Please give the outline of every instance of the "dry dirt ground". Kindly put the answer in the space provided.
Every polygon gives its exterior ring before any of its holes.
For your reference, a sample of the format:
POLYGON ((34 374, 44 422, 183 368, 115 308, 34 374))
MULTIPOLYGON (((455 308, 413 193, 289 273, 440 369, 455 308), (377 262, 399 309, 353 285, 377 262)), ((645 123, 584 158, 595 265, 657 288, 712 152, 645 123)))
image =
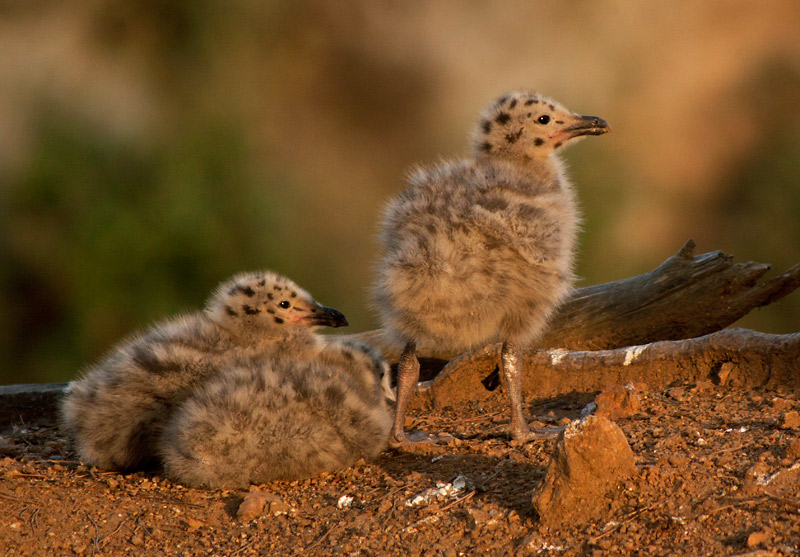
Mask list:
MULTIPOLYGON (((555 441, 536 441, 523 446, 510 442, 504 430, 507 413, 506 401, 498 393, 485 402, 435 412, 415 411, 409 421, 411 428, 454 435, 446 444, 384 452, 377 461, 359 464, 346 471, 303 481, 273 483, 257 487, 258 492, 193 490, 171 483, 156 472, 123 475, 82 466, 54 426, 18 422, 0 431, 0 553, 7 555, 579 555, 633 554, 650 555, 794 555, 800 550, 800 398, 793 392, 734 389, 703 383, 642 392, 640 413, 617 420, 634 452, 638 474, 605 497, 602 516, 553 530, 544 529, 534 511, 530 496, 544 476, 555 441), (242 520, 236 516, 243 502, 254 502, 265 492, 275 496, 242 520)), ((577 418, 582 408, 595 397, 594 393, 569 395, 528 404, 527 414, 545 426, 577 418)))

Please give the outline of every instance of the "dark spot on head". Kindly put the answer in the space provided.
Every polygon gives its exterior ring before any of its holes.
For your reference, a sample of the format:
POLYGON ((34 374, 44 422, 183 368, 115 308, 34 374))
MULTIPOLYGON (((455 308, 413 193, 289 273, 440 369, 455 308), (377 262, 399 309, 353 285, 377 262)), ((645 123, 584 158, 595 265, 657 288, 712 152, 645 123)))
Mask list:
POLYGON ((509 109, 514 109, 517 104, 517 99, 513 99, 509 105, 509 109))
POLYGON ((316 313, 317 309, 315 308, 311 308, 310 311, 312 313, 316 313))
POLYGON ((226 305, 225 308, 226 313, 230 316, 236 316, 239 314, 231 307, 226 305))
POLYGON ((282 291, 283 288, 281 286, 275 285, 274 288, 274 290, 278 291, 282 291))
POLYGON ((532 117, 532 113, 528 112, 527 114, 527 118, 531 118, 532 117))
POLYGON ((484 132, 485 133, 489 133, 491 129, 491 125, 492 127, 491 121, 487 120, 483 120, 481 124, 481 127, 484 132))
POLYGON ((267 313, 271 314, 275 314, 275 310, 272 308, 268 308, 266 309, 267 313))
POLYGON ((536 139, 535 137, 534 143, 536 146, 540 146, 544 144, 545 142, 543 138, 537 137, 536 139))
POLYGON ((248 315, 255 315, 260 313, 260 311, 256 308, 252 308, 251 306, 247 305, 243 305, 242 308, 244 312, 248 315))
POLYGON ((293 298, 297 296, 296 292, 294 291, 291 292, 291 297, 293 298))
POLYGON ((555 110, 555 106, 552 104, 547 105, 549 106, 551 110, 555 110))
POLYGON ((274 298, 274 294, 272 293, 268 293, 267 296, 269 300, 273 300, 274 298))
POLYGON ((505 139, 507 143, 512 144, 513 144, 519 139, 523 132, 524 131, 521 127, 518 131, 510 133, 505 135, 505 139))
POLYGON ((558 124, 564 124, 564 121, 558 120, 556 120, 555 123, 558 124))
POLYGON ((503 105, 508 101, 509 97, 508 95, 504 95, 497 101, 498 105, 502 106, 503 105))
POLYGON ((557 142, 554 146, 555 149, 559 148, 562 144, 562 142, 557 142))
POLYGON ((278 317, 274 317, 274 319, 275 323, 279 324, 283 324, 284 320, 282 318, 278 317))
POLYGON ((536 103, 537 105, 539 101, 536 99, 528 99, 524 104, 525 106, 529 106, 536 103))
POLYGON ((492 145, 488 142, 483 142, 479 147, 481 151, 488 152, 492 151, 492 145))
POLYGON ((249 297, 256 295, 254 291, 251 287, 247 286, 243 286, 239 284, 232 286, 228 293, 228 294, 232 296, 238 293, 243 293, 249 297))
POLYGON ((266 279, 262 277, 258 281, 258 285, 261 286, 265 286, 266 282, 266 279))
POLYGON ((501 125, 505 125, 510 119, 511 118, 509 114, 505 112, 501 112, 496 116, 495 121, 501 125))

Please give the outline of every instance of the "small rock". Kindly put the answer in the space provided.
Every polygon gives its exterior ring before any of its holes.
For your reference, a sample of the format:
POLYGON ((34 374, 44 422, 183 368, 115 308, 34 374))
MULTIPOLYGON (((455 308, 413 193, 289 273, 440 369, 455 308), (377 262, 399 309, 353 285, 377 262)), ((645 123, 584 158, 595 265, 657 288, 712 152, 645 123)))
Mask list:
POLYGON ((772 399, 772 406, 774 410, 780 411, 785 409, 790 403, 787 399, 780 397, 776 397, 772 399))
POLYGON ((747 547, 752 548, 767 543, 771 537, 769 532, 766 530, 761 530, 750 533, 747 538, 747 547))
POLYGON ((532 501, 542 523, 547 526, 556 526, 567 523, 583 522, 592 518, 602 508, 604 495, 621 482, 636 473, 633 453, 621 429, 605 417, 593 415, 571 423, 559 436, 543 482, 534 492, 532 501))
POLYGON ((790 441, 786 450, 786 456, 791 459, 795 460, 800 459, 800 439, 795 439, 790 441))
POLYGON ((611 420, 629 417, 639 412, 641 405, 641 401, 637 389, 630 383, 624 386, 618 385, 611 386, 605 389, 596 397, 595 401, 597 408, 594 415, 606 417, 611 420))
POLYGON ((277 501, 272 501, 269 503, 268 510, 270 515, 276 515, 287 514, 292 511, 292 506, 282 501, 277 501))
POLYGON ((483 524, 489 521, 490 517, 488 513, 480 509, 474 508, 469 508, 468 513, 469 517, 467 526, 471 531, 479 527, 483 524))
POLYGON ((800 490, 800 463, 796 463, 790 467, 779 470, 763 480, 763 485, 769 488, 770 492, 775 495, 789 497, 795 497, 800 490))
POLYGON ((200 528, 205 525, 202 521, 190 517, 186 517, 186 522, 189 528, 193 530, 196 530, 200 528))
POLYGON ((796 411, 792 410, 784 413, 780 418, 778 423, 781 429, 793 429, 800 428, 800 414, 796 411))
POLYGON ((674 387, 667 389, 666 394, 671 398, 676 401, 680 402, 684 400, 686 395, 685 389, 682 387, 674 387))
POLYGON ((746 470, 743 483, 743 492, 747 495, 754 495, 760 493, 763 489, 767 477, 769 473, 769 466, 763 462, 758 462, 746 470))
POLYGON ((249 522, 261 515, 265 507, 269 504, 269 509, 272 514, 276 513, 272 508, 273 504, 281 503, 288 508, 289 506, 282 502, 277 495, 267 492, 262 492, 252 486, 250 492, 244 496, 244 498, 237 511, 237 518, 242 522, 249 522))
POLYGON ((690 460, 686 455, 678 454, 672 454, 667 457, 667 460, 670 465, 675 468, 681 468, 685 467, 689 464, 690 460))
POLYGON ((694 387, 690 390, 693 392, 706 392, 713 389, 714 385, 711 381, 705 381, 701 380, 696 383, 694 387))
POLYGON ((639 381, 633 381, 626 384, 626 388, 628 386, 632 386, 636 390, 641 393, 647 392, 649 389, 649 387, 647 383, 639 381))
POLYGON ((584 418, 587 416, 595 413, 597 409, 597 405, 594 401, 585 405, 582 409, 580 414, 580 418, 584 418))

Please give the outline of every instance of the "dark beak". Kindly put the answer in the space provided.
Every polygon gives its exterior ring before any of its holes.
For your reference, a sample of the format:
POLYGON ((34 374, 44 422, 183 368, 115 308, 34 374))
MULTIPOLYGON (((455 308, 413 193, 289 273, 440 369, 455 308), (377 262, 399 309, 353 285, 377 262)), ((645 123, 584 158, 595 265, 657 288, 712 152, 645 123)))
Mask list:
POLYGON ((344 314, 335 309, 319 305, 315 313, 309 316, 309 322, 314 325, 336 327, 348 326, 349 324, 344 314))
POLYGON ((602 119, 594 116, 577 116, 578 121, 564 130, 570 138, 588 135, 601 135, 609 132, 610 128, 606 122, 602 119))

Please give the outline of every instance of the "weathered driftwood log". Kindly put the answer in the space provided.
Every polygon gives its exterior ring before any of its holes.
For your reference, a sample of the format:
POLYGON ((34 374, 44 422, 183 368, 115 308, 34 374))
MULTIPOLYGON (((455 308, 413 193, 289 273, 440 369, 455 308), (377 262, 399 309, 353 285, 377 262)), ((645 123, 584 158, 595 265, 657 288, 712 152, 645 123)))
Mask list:
MULTIPOLYGON (((543 348, 562 348, 572 350, 596 350, 643 344, 661 340, 675 340, 700 336, 719 330, 731 324, 755 308, 766 305, 785 296, 800 286, 800 263, 778 276, 763 282, 757 282, 770 269, 770 265, 752 262, 732 263, 732 256, 719 251, 693 256, 695 245, 690 239, 677 253, 651 272, 619 281, 576 289, 554 317, 545 336, 536 346, 543 348)), ((390 345, 381 330, 345 336, 370 343, 383 352, 390 362, 397 362, 400 347, 390 345)), ((423 357, 442 360, 439 367, 458 354, 445 352, 419 353, 423 357)), ((499 353, 498 345, 488 349, 499 353)))
MULTIPOLYGON (((587 392, 600 390, 605 386, 636 381, 647 383, 650 388, 660 388, 675 382, 709 381, 718 384, 746 387, 781 386, 793 389, 800 389, 800 333, 781 335, 765 334, 743 329, 728 329, 700 337, 673 341, 663 341, 617 349, 592 351, 569 351, 561 349, 545 349, 530 351, 525 354, 524 390, 527 397, 540 398, 574 391, 587 392)), ((488 398, 499 384, 496 354, 489 348, 457 356, 431 381, 421 390, 415 401, 417 407, 441 407, 488 398)))

